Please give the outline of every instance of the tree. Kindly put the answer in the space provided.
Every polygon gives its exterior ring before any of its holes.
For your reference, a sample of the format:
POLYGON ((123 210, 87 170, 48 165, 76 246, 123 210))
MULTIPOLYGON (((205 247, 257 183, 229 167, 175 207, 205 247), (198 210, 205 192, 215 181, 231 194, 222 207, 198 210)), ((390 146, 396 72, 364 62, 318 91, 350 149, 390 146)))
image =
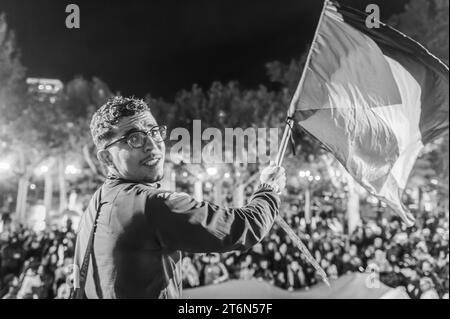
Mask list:
POLYGON ((91 192, 92 188, 96 188, 103 180, 104 176, 101 165, 93 154, 95 154, 95 147, 91 138, 89 125, 92 115, 98 107, 105 103, 112 94, 107 85, 98 78, 93 78, 90 82, 81 77, 76 77, 65 85, 64 89, 61 93, 60 97, 54 105, 47 104, 47 108, 46 113, 51 114, 51 126, 47 141, 49 144, 49 155, 57 159, 57 171, 60 199, 59 211, 61 212, 67 209, 68 200, 67 199, 67 181, 65 171, 67 164, 72 162, 85 163, 89 168, 88 173, 79 178, 84 179, 86 183, 80 183, 77 188, 81 188, 82 192, 91 192))
MULTIPOLYGON (((58 184, 60 199, 59 211, 67 209, 67 182, 64 169, 69 161, 86 162, 91 171, 87 178, 97 186, 102 178, 100 166, 95 158, 90 155, 94 146, 90 136, 89 123, 92 114, 111 94, 106 84, 95 78, 91 81, 87 81, 81 78, 76 78, 68 83, 64 89, 55 96, 43 98, 32 92, 28 93, 24 99, 26 105, 17 117, 7 122, 5 135, 10 149, 14 149, 18 154, 18 162, 21 173, 19 185, 20 212, 19 216, 23 219, 25 206, 22 193, 26 191, 26 186, 35 168, 45 162, 49 167, 46 179, 54 175, 58 177, 58 184)), ((52 188, 45 189, 45 199, 51 198, 52 188)), ((52 183, 46 183, 47 187, 52 183)))
POLYGON ((61 108, 65 115, 65 129, 68 135, 64 140, 64 148, 59 151, 65 154, 71 153, 73 155, 82 155, 84 162, 88 165, 94 181, 100 181, 104 176, 101 165, 93 154, 95 154, 95 148, 90 133, 90 121, 93 113, 113 95, 107 84, 100 79, 95 77, 90 81, 86 80, 81 77, 77 77, 66 84, 61 103, 61 108))
MULTIPOLYGON (((65 163, 69 160, 76 160, 81 158, 88 166, 92 173, 87 179, 98 183, 103 177, 101 166, 93 155, 95 148, 90 136, 89 125, 92 113, 109 98, 112 94, 107 85, 98 78, 94 78, 90 81, 78 77, 69 82, 61 92, 51 98, 46 98, 27 91, 26 76, 26 71, 20 62, 20 53, 16 46, 14 33, 8 29, 5 16, 0 13, 0 146, 2 154, 13 153, 15 157, 15 170, 19 177, 19 184, 17 198, 17 217, 22 222, 24 217, 26 204, 26 196, 30 179, 36 167, 46 161, 49 165, 54 162, 58 172, 60 195, 60 209, 66 208, 67 198, 66 194, 65 163)), ((45 198, 51 198, 52 189, 47 189, 45 198)), ((51 175, 52 166, 46 175, 51 175)))
POLYGON ((26 201, 26 194, 28 187, 27 181, 29 173, 25 168, 24 162, 26 158, 24 154, 20 152, 21 148, 20 142, 9 124, 20 116, 25 106, 24 98, 26 94, 25 70, 20 61, 20 53, 17 48, 14 34, 8 27, 5 15, 0 13, 0 143, 0 154, 6 154, 10 152, 18 153, 19 157, 18 162, 20 166, 15 168, 15 172, 19 175, 19 186, 16 206, 16 211, 20 218, 24 211, 24 204, 26 201))
POLYGON ((23 98, 26 92, 25 74, 26 70, 20 61, 20 52, 16 46, 15 35, 13 31, 8 28, 5 15, 0 12, 0 115, 0 125, 3 126, 11 119, 13 119, 19 115, 24 106, 23 98))
MULTIPOLYGON (((59 142, 64 136, 62 128, 64 122, 64 116, 60 109, 53 104, 48 99, 43 100, 39 99, 36 95, 31 92, 24 97, 25 106, 21 113, 15 118, 10 120, 7 124, 6 136, 9 142, 9 148, 14 151, 17 157, 17 166, 20 173, 19 187, 18 191, 17 214, 20 221, 24 221, 26 205, 26 196, 30 179, 38 166, 42 165, 46 162, 48 166, 46 174, 51 174, 52 168, 50 159, 55 156, 59 142)), ((45 198, 49 198, 47 192, 45 198)))
POLYGON ((449 57, 449 0, 411 0, 405 7, 405 11, 400 14, 395 15, 388 20, 388 23, 400 31, 411 37, 423 45, 434 54, 448 65, 449 57))

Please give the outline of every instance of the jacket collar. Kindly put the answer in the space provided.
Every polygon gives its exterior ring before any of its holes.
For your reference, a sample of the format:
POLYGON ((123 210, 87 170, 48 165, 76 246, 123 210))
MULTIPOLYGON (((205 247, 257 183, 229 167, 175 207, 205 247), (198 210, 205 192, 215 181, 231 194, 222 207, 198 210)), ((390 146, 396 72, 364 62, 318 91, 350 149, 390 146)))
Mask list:
POLYGON ((105 184, 107 184, 109 186, 115 186, 124 183, 136 184, 140 184, 159 189, 161 186, 161 184, 157 182, 155 183, 149 183, 137 182, 132 180, 124 179, 112 174, 109 174, 106 179, 105 184))

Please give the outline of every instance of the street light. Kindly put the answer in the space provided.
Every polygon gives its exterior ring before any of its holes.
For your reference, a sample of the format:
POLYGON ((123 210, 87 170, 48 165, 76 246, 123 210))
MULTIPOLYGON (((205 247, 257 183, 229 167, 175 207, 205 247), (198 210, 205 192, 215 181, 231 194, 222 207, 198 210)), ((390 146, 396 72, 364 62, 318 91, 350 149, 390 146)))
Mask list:
POLYGON ((11 169, 11 165, 10 163, 5 161, 1 161, 0 164, 0 171, 7 171, 11 169))
POLYGON ((218 169, 215 167, 208 167, 206 171, 207 171, 208 175, 213 176, 214 176, 218 173, 218 169))
POLYGON ((208 190, 212 189, 213 185, 211 184, 213 183, 207 182, 205 184, 205 189, 208 190))
POLYGON ((40 175, 47 173, 49 171, 49 167, 47 165, 44 165, 40 166, 37 170, 37 174, 40 175))
POLYGON ((77 175, 81 173, 81 169, 72 164, 70 164, 66 166, 65 173, 67 175, 77 175))

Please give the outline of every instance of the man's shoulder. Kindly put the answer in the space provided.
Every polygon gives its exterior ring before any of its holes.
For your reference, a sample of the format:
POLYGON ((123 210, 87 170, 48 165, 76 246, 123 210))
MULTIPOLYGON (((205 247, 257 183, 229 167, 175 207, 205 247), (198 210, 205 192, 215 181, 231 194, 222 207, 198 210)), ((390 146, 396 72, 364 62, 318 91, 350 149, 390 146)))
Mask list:
MULTIPOLYGON (((159 187, 154 184, 136 183, 128 182, 114 185, 113 187, 116 191, 119 186, 120 188, 116 196, 112 201, 116 202, 115 206, 118 208, 124 206, 129 206, 131 202, 138 201, 145 203, 147 208, 152 210, 157 208, 158 210, 163 206, 173 212, 183 212, 194 208, 202 204, 195 200, 192 196, 184 192, 178 192, 169 190, 159 187)), ((111 188, 111 194, 113 193, 111 188)))
POLYGON ((153 194, 149 198, 149 202, 164 202, 164 204, 170 211, 175 212, 183 212, 194 208, 202 204, 195 200, 192 196, 184 192, 177 192, 165 190, 159 190, 159 192, 153 194))
POLYGON ((126 182, 118 184, 110 185, 106 185, 109 193, 115 194, 119 196, 154 196, 158 194, 166 191, 159 188, 158 185, 133 182, 126 182))
POLYGON ((186 208, 186 206, 194 201, 193 197, 188 194, 184 192, 178 192, 165 189, 158 187, 153 184, 131 183, 127 183, 126 185, 122 185, 122 189, 120 190, 118 198, 123 202, 127 200, 127 197, 135 199, 140 198, 148 202, 163 202, 171 209, 179 208, 181 207, 186 208))

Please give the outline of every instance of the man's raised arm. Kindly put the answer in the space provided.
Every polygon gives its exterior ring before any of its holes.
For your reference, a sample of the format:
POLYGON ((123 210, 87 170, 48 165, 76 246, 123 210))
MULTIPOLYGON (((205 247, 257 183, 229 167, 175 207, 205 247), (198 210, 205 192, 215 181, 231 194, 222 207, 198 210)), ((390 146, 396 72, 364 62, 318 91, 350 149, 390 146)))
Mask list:
POLYGON ((251 247, 263 239, 271 228, 275 219, 279 212, 280 199, 278 193, 284 188, 285 182, 284 169, 280 167, 270 166, 261 173, 261 184, 251 198, 248 204, 240 208, 234 208, 222 207, 205 201, 199 202, 192 197, 185 193, 161 193, 147 200, 146 212, 150 219, 151 224, 162 248, 173 250, 180 250, 190 252, 223 252, 233 250, 244 250, 251 247))

